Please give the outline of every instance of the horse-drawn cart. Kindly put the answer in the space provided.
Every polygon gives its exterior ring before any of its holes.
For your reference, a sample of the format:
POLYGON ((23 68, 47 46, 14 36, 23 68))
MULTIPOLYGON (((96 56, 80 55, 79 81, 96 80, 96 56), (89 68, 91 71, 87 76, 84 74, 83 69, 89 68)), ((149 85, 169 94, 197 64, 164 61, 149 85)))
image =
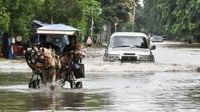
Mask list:
POLYGON ((69 82, 71 88, 82 88, 82 83, 81 81, 77 81, 77 79, 85 77, 84 64, 82 64, 82 57, 84 56, 81 48, 81 44, 78 44, 77 42, 79 35, 80 30, 77 29, 73 27, 62 24, 53 24, 51 25, 46 25, 37 29, 36 30, 34 37, 32 38, 31 47, 26 49, 28 50, 27 51, 25 55, 26 61, 30 68, 32 69, 33 73, 31 78, 30 79, 29 84, 29 88, 40 88, 41 84, 45 85, 49 83, 51 85, 51 89, 53 89, 55 84, 55 83, 59 83, 62 87, 64 86, 66 81, 69 82))

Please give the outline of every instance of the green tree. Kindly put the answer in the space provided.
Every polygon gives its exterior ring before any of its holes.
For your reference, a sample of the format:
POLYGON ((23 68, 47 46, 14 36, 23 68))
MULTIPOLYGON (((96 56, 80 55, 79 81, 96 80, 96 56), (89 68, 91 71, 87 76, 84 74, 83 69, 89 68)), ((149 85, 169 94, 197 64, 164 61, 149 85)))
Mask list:
POLYGON ((144 9, 147 24, 146 22, 146 24, 145 31, 148 32, 158 34, 164 34, 177 36, 181 38, 190 38, 195 37, 199 38, 200 34, 199 31, 200 27, 200 23, 198 19, 200 14, 200 0, 189 0, 191 1, 185 0, 164 0, 166 1, 158 0, 145 0, 144 9))
POLYGON ((3 5, 3 1, 1 0, 0 1, 0 8, 1 6, 0 11, 0 32, 7 32, 9 28, 10 21, 10 17, 8 12, 6 12, 7 8, 3 5))
MULTIPOLYGON (((1 5, 0 14, 0 21, 1 19, 0 25, 1 31, 7 31, 13 36, 21 35, 27 38, 32 31, 32 21, 35 19, 40 20, 44 22, 51 23, 62 23, 70 25, 81 29, 83 34, 89 34, 91 27, 93 28, 92 33, 101 33, 103 30, 103 26, 106 25, 110 28, 113 33, 114 29, 114 23, 118 23, 118 31, 127 31, 127 26, 128 22, 130 21, 130 16, 135 6, 134 0, 77 0, 13 0, 0 0, 0 7, 1 5)), ((138 23, 137 27, 140 27, 138 23)), ((131 26, 131 24, 128 25, 131 26)))
POLYGON ((186 38, 190 38, 196 35, 200 35, 199 31, 200 27, 200 23, 198 19, 200 14, 200 0, 192 0, 188 2, 189 1, 183 1, 178 0, 176 1, 176 5, 177 5, 172 14, 176 17, 176 24, 175 22, 173 26, 174 30, 174 33, 180 36, 182 36, 186 38))
POLYGON ((101 2, 103 10, 102 16, 104 19, 106 23, 108 29, 111 28, 111 32, 114 32, 114 27, 117 22, 118 24, 118 30, 121 31, 123 30, 125 25, 130 19, 130 15, 132 11, 135 6, 135 1, 131 0, 101 0, 101 2))
POLYGON ((87 31, 88 26, 88 22, 91 16, 91 10, 93 10, 93 14, 94 20, 97 19, 101 11, 100 3, 95 0, 79 1, 81 0, 45 0, 44 4, 43 14, 43 18, 41 15, 42 20, 49 23, 62 23, 70 25, 78 28, 82 30, 82 31, 84 35, 87 31))
POLYGON ((8 0, 2 0, 2 2, 7 10, 5 11, 9 14, 8 18, 10 18, 9 20, 8 26, 8 31, 11 35, 12 36, 16 37, 14 36, 20 35, 24 37, 25 38, 29 37, 29 33, 30 33, 32 19, 33 19, 35 15, 34 11, 36 6, 35 6, 38 0, 14 0, 16 1, 8 0))

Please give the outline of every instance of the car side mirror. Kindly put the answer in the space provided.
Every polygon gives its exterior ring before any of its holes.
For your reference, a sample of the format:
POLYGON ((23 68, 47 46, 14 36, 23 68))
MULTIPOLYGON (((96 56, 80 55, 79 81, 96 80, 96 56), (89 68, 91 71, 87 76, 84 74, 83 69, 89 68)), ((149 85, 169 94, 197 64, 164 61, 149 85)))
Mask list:
POLYGON ((107 44, 103 43, 105 44, 102 44, 103 47, 108 48, 107 44))
POLYGON ((150 50, 155 50, 156 48, 155 44, 154 46, 153 44, 150 48, 150 50))

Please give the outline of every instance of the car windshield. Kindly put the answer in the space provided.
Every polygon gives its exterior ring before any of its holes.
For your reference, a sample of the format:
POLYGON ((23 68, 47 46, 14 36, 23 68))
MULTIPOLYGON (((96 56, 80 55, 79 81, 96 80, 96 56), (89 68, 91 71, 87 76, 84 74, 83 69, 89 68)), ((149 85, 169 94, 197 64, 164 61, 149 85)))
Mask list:
POLYGON ((120 47, 133 47, 144 48, 148 48, 146 39, 144 38, 146 37, 140 37, 126 36, 115 36, 115 37, 111 39, 109 47, 113 48, 120 47))

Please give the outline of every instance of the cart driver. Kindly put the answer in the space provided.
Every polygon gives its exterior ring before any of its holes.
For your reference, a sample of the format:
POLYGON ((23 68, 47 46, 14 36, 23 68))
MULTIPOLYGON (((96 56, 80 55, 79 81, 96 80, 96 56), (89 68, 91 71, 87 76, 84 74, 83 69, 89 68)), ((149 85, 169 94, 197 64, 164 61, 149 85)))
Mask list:
POLYGON ((69 54, 72 50, 73 52, 73 56, 74 54, 75 58, 79 56, 80 54, 81 56, 81 50, 78 46, 77 48, 76 37, 75 36, 71 36, 70 38, 69 36, 69 44, 64 47, 63 52, 67 54, 69 54))
POLYGON ((69 36, 69 43, 64 47, 63 52, 66 53, 67 53, 73 50, 74 52, 76 49, 76 40, 75 36, 71 36, 70 38, 69 36))

